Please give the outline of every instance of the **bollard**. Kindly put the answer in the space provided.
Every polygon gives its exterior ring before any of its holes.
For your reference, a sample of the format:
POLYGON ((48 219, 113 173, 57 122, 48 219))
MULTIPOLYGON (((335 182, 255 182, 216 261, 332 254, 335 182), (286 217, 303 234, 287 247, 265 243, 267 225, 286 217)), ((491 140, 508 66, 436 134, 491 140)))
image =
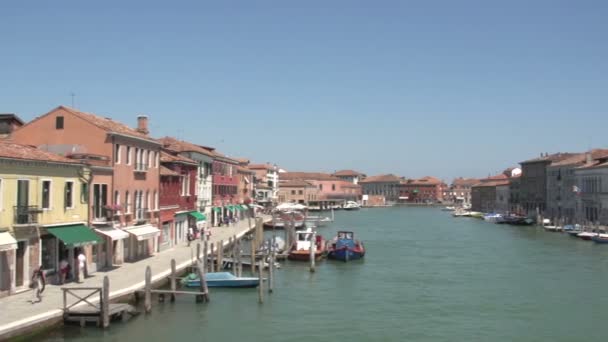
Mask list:
POLYGON ((172 292, 170 297, 170 301, 173 302, 175 301, 176 281, 176 263, 175 259, 172 259, 171 262, 171 277, 170 282, 171 290, 172 292))
POLYGON ((316 234, 317 233, 313 232, 311 237, 309 253, 310 253, 310 272, 315 272, 315 261, 316 243, 315 245, 316 234))

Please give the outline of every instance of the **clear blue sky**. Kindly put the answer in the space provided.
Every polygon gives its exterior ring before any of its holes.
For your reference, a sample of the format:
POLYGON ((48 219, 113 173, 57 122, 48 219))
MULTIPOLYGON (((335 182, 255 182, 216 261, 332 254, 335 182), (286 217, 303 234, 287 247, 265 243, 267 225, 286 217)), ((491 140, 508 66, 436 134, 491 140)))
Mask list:
POLYGON ((229 155, 276 163, 289 170, 332 171, 349 167, 371 174, 390 172, 409 177, 435 175, 448 180, 456 176, 486 176, 543 152, 582 151, 590 147, 607 147, 608 101, 608 1, 485 1, 356 1, 352 0, 262 1, 127 1, 57 1, 3 1, 0 7, 0 112, 15 112, 27 121, 61 104, 71 105, 70 92, 76 93, 75 106, 81 110, 101 114, 134 125, 137 113, 149 114, 153 136, 170 135, 218 148, 229 155))

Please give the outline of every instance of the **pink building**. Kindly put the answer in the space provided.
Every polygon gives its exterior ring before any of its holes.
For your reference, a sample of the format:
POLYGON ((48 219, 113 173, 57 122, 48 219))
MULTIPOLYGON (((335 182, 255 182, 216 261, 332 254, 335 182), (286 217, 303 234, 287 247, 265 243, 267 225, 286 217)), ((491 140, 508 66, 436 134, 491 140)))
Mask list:
POLYGON ((341 179, 329 174, 314 172, 287 172, 279 174, 281 182, 295 180, 304 180, 316 186, 319 189, 318 200, 324 200, 322 199, 345 201, 349 200, 356 201, 360 200, 361 196, 361 186, 346 180, 341 179))
POLYGON ((96 259, 99 267, 110 266, 121 263, 125 260, 136 260, 150 255, 158 251, 158 237, 160 233, 158 228, 159 166, 160 144, 148 135, 148 120, 146 116, 138 116, 136 129, 108 118, 83 112, 64 106, 60 106, 35 119, 13 132, 12 139, 17 142, 32 145, 64 156, 82 160, 92 164, 92 179, 89 185, 89 224, 104 238, 106 243, 93 247, 90 258, 96 259))

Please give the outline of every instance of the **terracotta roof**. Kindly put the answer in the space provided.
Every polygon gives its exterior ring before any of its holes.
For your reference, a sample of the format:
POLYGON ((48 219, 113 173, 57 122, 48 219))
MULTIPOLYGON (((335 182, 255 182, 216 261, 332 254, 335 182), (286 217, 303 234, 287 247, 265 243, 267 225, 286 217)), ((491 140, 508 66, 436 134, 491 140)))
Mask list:
POLYGON ((195 152, 212 157, 216 154, 210 150, 189 142, 179 140, 172 137, 162 137, 164 138, 157 139, 164 147, 170 150, 177 152, 195 152))
POLYGON ((362 183, 384 183, 397 182, 401 182, 401 178, 392 174, 386 174, 384 175, 370 176, 359 182, 362 183))
POLYGON ((328 180, 341 181, 340 179, 331 175, 326 173, 314 172, 286 172, 280 174, 280 180, 292 180, 296 179, 305 180, 315 180, 319 181, 324 180, 328 180))
POLYGON ((249 164, 248 167, 253 170, 271 169, 274 169, 274 165, 268 164, 270 163, 266 163, 264 164, 249 164))
POLYGON ((365 175, 361 173, 353 170, 341 170, 336 172, 332 175, 337 176, 358 176, 365 175))
POLYGON ((160 175, 163 176, 180 176, 180 174, 166 167, 161 165, 160 168, 160 175))
POLYGON ((193 160, 179 155, 175 155, 168 153, 165 151, 161 151, 160 160, 161 162, 172 163, 183 163, 187 164, 198 165, 198 163, 197 162, 193 160))
POLYGON ((256 172, 252 170, 251 170, 247 167, 241 166, 237 166, 237 171, 239 172, 252 174, 256 172))
POLYGON ((297 179, 293 179, 295 180, 291 180, 283 182, 280 183, 280 188, 295 187, 314 187, 316 186, 306 181, 297 179))
POLYGON ((526 161, 520 162, 520 164, 529 163, 540 162, 542 161, 550 163, 558 162, 571 157, 577 154, 578 153, 563 153, 559 152, 561 153, 556 153, 527 160, 526 161))
POLYGON ((585 161, 582 165, 577 168, 579 169, 583 169, 600 167, 604 167, 608 166, 608 150, 604 149, 596 149, 591 151, 591 162, 587 162, 586 159, 587 158, 585 155, 585 161))
POLYGON ((156 140, 147 135, 140 132, 135 129, 128 126, 122 123, 115 121, 110 118, 104 117, 99 116, 95 114, 83 112, 77 110, 66 106, 59 106, 58 109, 62 109, 71 113, 76 116, 108 132, 121 134, 135 137, 153 142, 158 143, 156 140))
POLYGON ((34 147, 29 145, 24 145, 12 143, 8 141, 0 140, 0 158, 18 159, 23 160, 41 161, 74 164, 81 164, 79 161, 54 154, 34 147))
POLYGON ((453 186, 470 186, 479 183, 479 179, 469 178, 464 178, 460 177, 455 179, 454 179, 452 183, 453 186))
POLYGON ((16 114, 12 113, 1 113, 0 116, 0 120, 4 120, 8 119, 16 122, 20 124, 21 125, 25 124, 24 123, 16 114))

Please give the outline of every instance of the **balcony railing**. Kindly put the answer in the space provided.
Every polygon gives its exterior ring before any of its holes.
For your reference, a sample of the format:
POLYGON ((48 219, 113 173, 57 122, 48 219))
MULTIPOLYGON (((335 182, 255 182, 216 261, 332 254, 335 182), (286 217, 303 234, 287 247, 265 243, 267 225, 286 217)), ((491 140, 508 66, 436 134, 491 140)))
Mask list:
POLYGON ((42 211, 41 207, 35 206, 14 206, 14 224, 33 224, 38 223, 38 216, 42 211))
POLYGON ((148 168, 148 164, 146 163, 136 163, 135 166, 134 171, 137 172, 147 172, 148 168))

